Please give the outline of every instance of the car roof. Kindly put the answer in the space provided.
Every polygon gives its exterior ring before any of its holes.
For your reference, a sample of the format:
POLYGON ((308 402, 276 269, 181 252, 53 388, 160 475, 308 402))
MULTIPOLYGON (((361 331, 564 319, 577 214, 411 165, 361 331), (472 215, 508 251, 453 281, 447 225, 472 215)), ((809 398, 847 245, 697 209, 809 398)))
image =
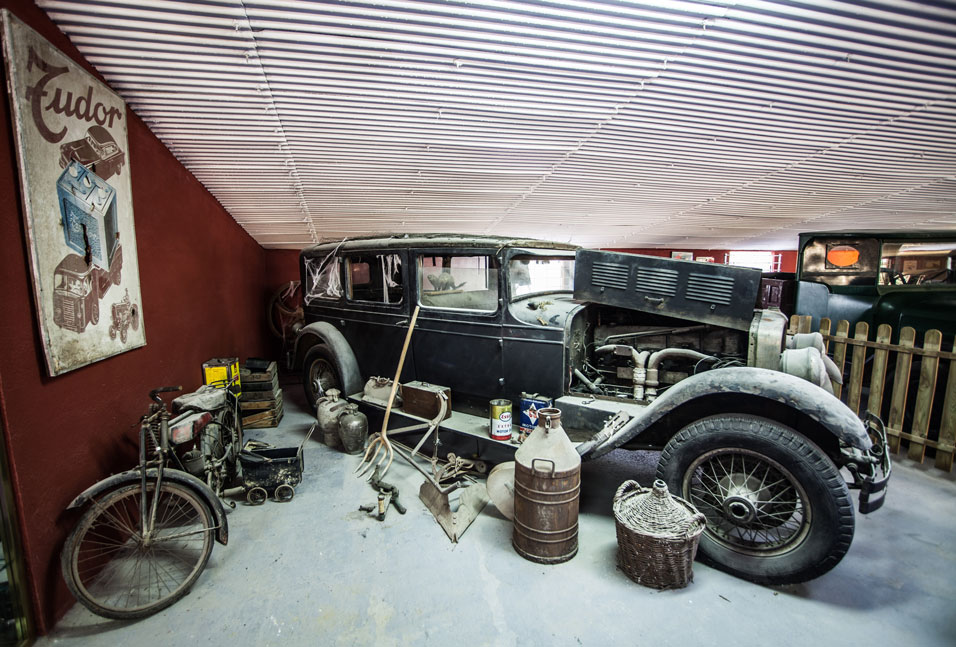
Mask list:
POLYGON ((387 249, 398 249, 428 247, 457 248, 461 249, 494 247, 503 248, 522 248, 567 251, 574 251, 580 248, 571 244, 528 238, 516 238, 501 236, 439 233, 418 233, 388 236, 375 235, 323 241, 302 251, 304 252, 326 252, 334 249, 349 250, 382 248, 387 249))
POLYGON ((956 231, 950 230, 868 230, 848 230, 828 231, 806 232, 799 234, 800 247, 812 238, 830 237, 835 238, 873 238, 895 240, 939 240, 956 238, 956 231))

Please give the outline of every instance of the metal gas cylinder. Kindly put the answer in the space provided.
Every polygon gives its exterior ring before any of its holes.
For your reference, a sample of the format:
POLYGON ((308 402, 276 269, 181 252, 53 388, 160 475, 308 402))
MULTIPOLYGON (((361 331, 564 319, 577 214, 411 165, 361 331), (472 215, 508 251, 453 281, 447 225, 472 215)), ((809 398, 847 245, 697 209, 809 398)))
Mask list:
POLYGON ((338 417, 344 413, 349 403, 340 398, 341 392, 336 389, 329 389, 326 395, 316 401, 316 420, 323 442, 330 447, 338 447, 340 443, 338 431, 338 417))
POLYGON ((339 437, 345 451, 350 454, 359 454, 363 452, 368 435, 368 421, 366 416, 358 410, 358 405, 350 403, 338 418, 338 425, 339 437))
POLYGON ((560 423, 561 411, 555 407, 538 410, 538 425, 517 451, 515 455, 514 496, 514 526, 512 543, 516 551, 525 558, 538 563, 559 563, 571 559, 578 550, 578 521, 581 460, 560 423))

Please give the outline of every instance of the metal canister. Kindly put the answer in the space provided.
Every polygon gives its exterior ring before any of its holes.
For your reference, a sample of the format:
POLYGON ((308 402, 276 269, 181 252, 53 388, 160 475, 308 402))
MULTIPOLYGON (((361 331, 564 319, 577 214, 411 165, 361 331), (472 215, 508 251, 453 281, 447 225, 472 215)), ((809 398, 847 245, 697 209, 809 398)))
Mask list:
POLYGON ((368 436, 368 421, 366 416, 358 410, 358 405, 350 403, 338 418, 338 432, 344 450, 350 454, 360 454, 365 450, 365 446, 368 436))
POLYGON ((539 411, 538 426, 515 453, 514 498, 514 526, 512 543, 516 551, 525 558, 538 563, 560 563, 571 559, 578 550, 578 523, 581 459, 560 424, 560 409, 546 408, 539 411))
POLYGON ((490 401, 489 427, 490 431, 490 438, 497 440, 510 441, 512 436, 512 404, 510 400, 504 399, 496 399, 490 401))

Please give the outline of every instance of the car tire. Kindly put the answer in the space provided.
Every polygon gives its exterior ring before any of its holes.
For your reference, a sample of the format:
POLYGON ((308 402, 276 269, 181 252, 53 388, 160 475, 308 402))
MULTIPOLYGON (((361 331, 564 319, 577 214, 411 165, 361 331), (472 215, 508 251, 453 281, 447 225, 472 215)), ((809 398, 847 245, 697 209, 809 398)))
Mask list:
POLYGON ((327 391, 334 388, 341 391, 343 383, 336 356, 332 350, 324 344, 316 344, 307 351, 303 363, 303 385, 307 401, 313 410, 317 400, 325 395, 327 391))
POLYGON ((776 421, 755 416, 722 414, 704 418, 684 428, 665 445, 656 473, 671 490, 695 506, 707 519, 707 528, 701 536, 698 552, 700 561, 753 582, 771 584, 787 584, 808 581, 832 569, 847 554, 854 532, 853 504, 846 483, 832 461, 810 440, 776 421))

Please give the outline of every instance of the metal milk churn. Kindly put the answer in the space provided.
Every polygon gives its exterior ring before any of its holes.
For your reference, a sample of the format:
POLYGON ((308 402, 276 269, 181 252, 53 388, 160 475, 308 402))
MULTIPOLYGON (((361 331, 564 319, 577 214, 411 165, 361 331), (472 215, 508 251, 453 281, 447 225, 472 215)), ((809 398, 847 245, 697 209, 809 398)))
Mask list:
POLYGON ((538 411, 538 425, 517 451, 515 455, 514 496, 514 526, 512 543, 516 551, 525 558, 538 563, 560 563, 571 559, 578 550, 578 523, 581 459, 560 424, 561 410, 554 408, 545 408, 538 411))
POLYGON ((358 405, 351 403, 346 406, 346 411, 338 417, 338 428, 339 436, 345 451, 350 454, 359 454, 364 451, 368 433, 368 421, 366 416, 358 410, 358 405))
POLYGON ((321 438, 325 444, 331 447, 338 447, 340 443, 338 431, 338 417, 345 412, 348 403, 340 398, 340 391, 336 389, 329 389, 326 395, 316 401, 316 418, 318 427, 322 434, 321 438))

